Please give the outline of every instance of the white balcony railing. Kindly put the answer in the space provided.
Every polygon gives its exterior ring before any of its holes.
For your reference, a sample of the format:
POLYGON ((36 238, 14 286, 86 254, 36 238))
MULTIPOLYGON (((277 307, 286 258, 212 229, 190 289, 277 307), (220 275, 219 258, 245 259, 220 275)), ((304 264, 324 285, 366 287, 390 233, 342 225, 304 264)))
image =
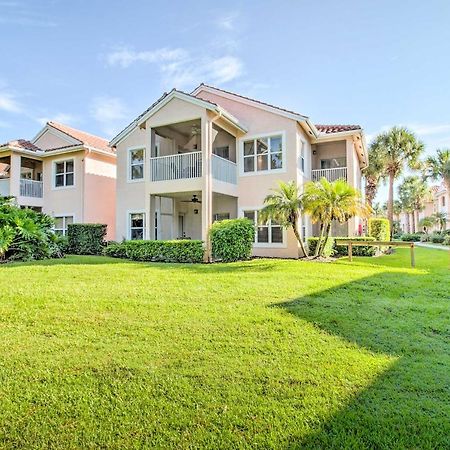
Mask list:
POLYGON ((322 178, 326 178, 330 182, 336 181, 338 179, 342 179, 347 180, 347 167, 337 167, 339 168, 322 169, 312 170, 312 181, 318 181, 322 178))
POLYGON ((165 181, 197 178, 202 176, 202 151, 194 152, 158 157, 154 157, 150 159, 150 171, 151 181, 165 181))
POLYGON ((0 197, 6 197, 10 195, 9 178, 3 178, 5 179, 0 179, 0 197))
POLYGON ((212 157, 212 177, 217 180, 233 184, 237 184, 237 167, 236 163, 213 154, 212 157))
POLYGON ((43 196, 43 183, 40 181, 31 180, 27 179, 20 179, 20 195, 25 197, 42 198, 43 196))

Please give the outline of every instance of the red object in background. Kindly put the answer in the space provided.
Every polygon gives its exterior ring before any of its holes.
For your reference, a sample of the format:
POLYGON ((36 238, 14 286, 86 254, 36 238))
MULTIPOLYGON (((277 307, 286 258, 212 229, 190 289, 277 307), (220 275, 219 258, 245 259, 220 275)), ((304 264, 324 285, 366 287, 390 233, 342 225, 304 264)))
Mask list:
POLYGON ((363 227, 361 223, 359 223, 358 228, 358 234, 360 237, 363 233, 363 227))

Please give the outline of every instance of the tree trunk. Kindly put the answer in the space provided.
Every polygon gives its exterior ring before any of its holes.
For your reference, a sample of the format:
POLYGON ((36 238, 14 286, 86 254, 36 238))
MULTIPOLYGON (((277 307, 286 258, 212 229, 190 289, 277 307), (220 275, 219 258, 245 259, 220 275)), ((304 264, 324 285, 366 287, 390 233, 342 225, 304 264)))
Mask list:
POLYGON ((320 256, 324 256, 323 253, 325 249, 327 243, 330 237, 331 233, 331 222, 327 223, 326 236, 324 240, 323 241, 322 247, 320 251, 320 256))
POLYGON ((388 205, 387 211, 388 219, 390 223, 390 236, 392 240, 393 228, 393 208, 394 186, 394 177, 393 173, 389 173, 389 182, 388 201, 388 205))
POLYGON ((410 233, 411 232, 410 217, 409 213, 407 212, 405 213, 406 219, 406 232, 410 233))
POLYGON ((305 248, 297 227, 297 223, 292 223, 292 228, 299 244, 303 253, 303 257, 306 257, 307 255, 306 250, 305 248))
POLYGON ((324 223, 321 223, 320 228, 320 232, 318 242, 317 242, 315 251, 314 256, 316 259, 319 255, 319 253, 323 237, 324 231, 324 223))
POLYGON ((412 214, 412 233, 415 233, 416 231, 416 224, 415 215, 415 211, 413 211, 412 214))
POLYGON ((366 187, 365 192, 366 198, 366 202, 372 209, 373 202, 376 195, 377 189, 377 183, 373 180, 370 178, 366 178, 366 187))

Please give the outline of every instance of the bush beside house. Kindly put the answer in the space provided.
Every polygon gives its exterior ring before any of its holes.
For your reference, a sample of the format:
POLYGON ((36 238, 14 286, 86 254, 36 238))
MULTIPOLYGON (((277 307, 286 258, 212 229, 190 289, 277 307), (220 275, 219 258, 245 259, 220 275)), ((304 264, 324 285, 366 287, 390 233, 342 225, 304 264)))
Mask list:
MULTIPOLYGON (((334 251, 334 256, 339 257, 348 256, 348 245, 340 245, 338 241, 345 239, 350 239, 354 241, 375 241, 375 237, 365 236, 358 236, 356 237, 336 237, 335 239, 333 251, 334 251)), ((352 252, 353 256, 375 256, 377 253, 377 246, 368 245, 366 246, 352 246, 352 252)))
POLYGON ((111 243, 105 248, 103 253, 107 256, 131 259, 135 261, 160 262, 183 263, 200 263, 203 261, 204 251, 203 242, 199 240, 184 240, 162 241, 152 241, 134 240, 132 241, 125 241, 121 243, 111 243))
POLYGON ((249 259, 252 254, 252 246, 254 241, 255 231, 253 223, 249 219, 242 218, 240 219, 233 219, 220 221, 213 223, 210 232, 212 255, 214 260, 228 262, 249 259))
POLYGON ((380 218, 370 218, 368 221, 368 235, 378 241, 390 241, 390 223, 388 219, 380 218))
MULTIPOLYGON (((333 256, 334 252, 333 249, 334 245, 334 241, 335 242, 333 237, 329 237, 326 242, 324 246, 324 248, 322 254, 324 257, 328 257, 333 256)), ((310 256, 314 256, 316 249, 317 246, 319 242, 319 237, 309 237, 307 240, 308 251, 308 255, 310 256)))
POLYGON ((85 255, 96 255, 101 254, 105 245, 105 238, 107 230, 107 225, 103 224, 80 224, 69 224, 67 233, 68 237, 68 243, 69 251, 74 254, 85 255))

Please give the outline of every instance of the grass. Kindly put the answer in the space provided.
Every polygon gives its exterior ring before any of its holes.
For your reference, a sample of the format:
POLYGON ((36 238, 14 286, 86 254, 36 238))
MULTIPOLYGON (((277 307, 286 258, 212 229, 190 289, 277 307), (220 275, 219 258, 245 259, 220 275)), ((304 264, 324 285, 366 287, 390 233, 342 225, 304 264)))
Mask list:
POLYGON ((409 250, 403 249, 390 256, 332 263, 265 260, 219 265, 173 265, 133 263, 100 257, 69 257, 64 260, 4 265, 0 270, 0 448, 66 449, 77 448, 372 448, 448 448, 450 386, 449 327, 449 253, 418 248, 416 269, 409 269, 409 250))

